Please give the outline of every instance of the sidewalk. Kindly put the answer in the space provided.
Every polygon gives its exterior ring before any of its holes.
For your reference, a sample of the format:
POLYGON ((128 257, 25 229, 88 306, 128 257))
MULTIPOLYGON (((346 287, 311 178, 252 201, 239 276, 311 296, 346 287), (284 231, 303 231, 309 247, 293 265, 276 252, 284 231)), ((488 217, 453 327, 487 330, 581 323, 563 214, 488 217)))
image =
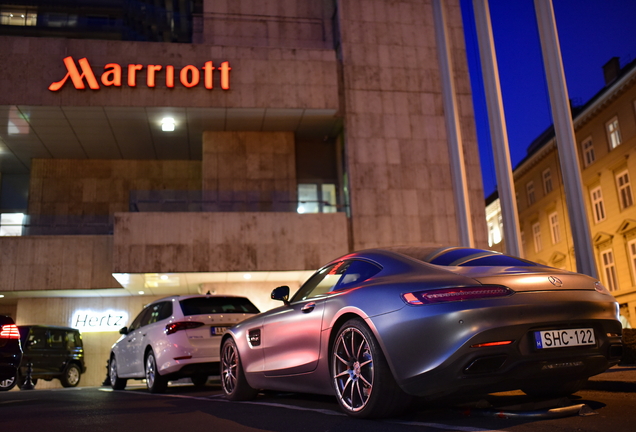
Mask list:
POLYGON ((625 382, 636 383, 636 365, 629 365, 627 366, 615 366, 611 368, 604 373, 595 376, 590 378, 590 381, 608 381, 625 382))

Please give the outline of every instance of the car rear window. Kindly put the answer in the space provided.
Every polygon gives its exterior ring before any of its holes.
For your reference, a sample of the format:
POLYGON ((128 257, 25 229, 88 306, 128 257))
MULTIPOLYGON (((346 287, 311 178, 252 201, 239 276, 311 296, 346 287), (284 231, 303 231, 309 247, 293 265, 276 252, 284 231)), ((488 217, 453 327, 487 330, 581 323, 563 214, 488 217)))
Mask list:
POLYGON ((432 264, 446 266, 462 266, 466 267, 471 266, 522 266, 526 267, 533 266, 541 266, 539 264, 519 258, 491 251, 472 248, 460 248, 444 248, 438 249, 416 248, 394 248, 393 250, 416 259, 432 264))
POLYGON ((259 313, 258 308, 251 303, 247 298, 237 297, 197 297, 185 299, 180 301, 181 308, 185 316, 219 313, 259 313))

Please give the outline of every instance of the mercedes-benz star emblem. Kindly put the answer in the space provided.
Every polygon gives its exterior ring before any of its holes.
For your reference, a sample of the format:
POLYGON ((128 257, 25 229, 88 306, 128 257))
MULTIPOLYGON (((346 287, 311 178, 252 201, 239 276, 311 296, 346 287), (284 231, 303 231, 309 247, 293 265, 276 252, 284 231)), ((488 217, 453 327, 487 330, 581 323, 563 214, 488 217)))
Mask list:
POLYGON ((549 276, 548 279, 553 285, 557 287, 561 287, 563 284, 563 282, 558 278, 553 276, 549 276))

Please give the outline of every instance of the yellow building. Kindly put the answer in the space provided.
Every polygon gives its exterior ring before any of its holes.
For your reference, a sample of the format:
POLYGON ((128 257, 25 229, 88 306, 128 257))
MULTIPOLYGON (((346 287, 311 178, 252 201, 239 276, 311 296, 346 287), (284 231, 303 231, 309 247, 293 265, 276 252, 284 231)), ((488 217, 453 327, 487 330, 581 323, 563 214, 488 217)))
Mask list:
MULTIPOLYGON (((574 109, 574 127, 586 207, 599 277, 621 304, 621 313, 636 326, 636 211, 632 182, 636 180, 636 80, 636 60, 620 69, 617 57, 604 66, 606 86, 583 106, 574 109)), ((555 267, 575 271, 576 264, 554 131, 551 127, 528 147, 528 156, 513 170, 523 245, 525 258, 555 267)))

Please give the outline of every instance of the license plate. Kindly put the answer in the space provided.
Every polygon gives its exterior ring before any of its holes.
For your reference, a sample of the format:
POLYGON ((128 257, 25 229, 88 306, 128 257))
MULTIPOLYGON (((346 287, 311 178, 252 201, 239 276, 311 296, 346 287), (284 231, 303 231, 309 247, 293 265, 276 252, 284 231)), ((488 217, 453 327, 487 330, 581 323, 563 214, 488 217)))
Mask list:
POLYGON ((570 329, 558 330, 538 331, 534 332, 535 338, 535 346, 539 349, 558 348, 562 347, 577 346, 596 345, 593 328, 584 328, 582 329, 570 329))
POLYGON ((211 332, 211 335, 214 336, 221 335, 225 333, 227 331, 228 327, 212 327, 210 328, 211 332))

